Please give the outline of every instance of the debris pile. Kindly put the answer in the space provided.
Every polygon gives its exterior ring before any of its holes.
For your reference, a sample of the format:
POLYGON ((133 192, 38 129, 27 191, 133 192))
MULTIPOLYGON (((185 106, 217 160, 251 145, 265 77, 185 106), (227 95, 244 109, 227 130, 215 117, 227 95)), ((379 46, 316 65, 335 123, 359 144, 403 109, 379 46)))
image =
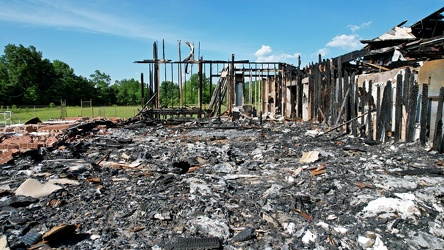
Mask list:
POLYGON ((443 168, 444 157, 434 151, 427 151, 417 143, 388 142, 381 144, 333 131, 323 135, 324 126, 307 122, 264 122, 263 127, 240 120, 235 122, 190 123, 183 125, 154 124, 147 126, 101 121, 71 126, 60 135, 57 143, 39 148, 36 154, 22 154, 0 167, 0 222, 1 228, 0 249, 47 249, 51 248, 92 249, 120 248, 129 249, 393 249, 442 249, 444 245, 443 210, 444 187, 443 168))

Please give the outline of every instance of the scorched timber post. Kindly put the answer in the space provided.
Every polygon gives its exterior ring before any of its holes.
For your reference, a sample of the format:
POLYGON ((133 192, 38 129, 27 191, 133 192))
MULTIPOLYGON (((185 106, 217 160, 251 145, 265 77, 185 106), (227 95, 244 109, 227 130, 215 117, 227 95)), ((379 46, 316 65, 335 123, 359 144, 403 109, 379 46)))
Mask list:
POLYGON ((202 83, 203 79, 202 72, 202 61, 203 60, 199 59, 198 64, 198 96, 199 114, 199 118, 201 118, 202 108, 202 83))
POLYGON ((394 138, 394 142, 398 142, 401 139, 402 123, 402 75, 398 73, 397 77, 395 106, 395 123, 394 138))
MULTIPOLYGON (((421 146, 425 146, 426 140, 427 125, 428 107, 428 86, 430 86, 426 83, 423 84, 422 97, 421 109, 420 126, 420 142, 421 146)), ((430 77, 429 80, 430 82, 430 77)))

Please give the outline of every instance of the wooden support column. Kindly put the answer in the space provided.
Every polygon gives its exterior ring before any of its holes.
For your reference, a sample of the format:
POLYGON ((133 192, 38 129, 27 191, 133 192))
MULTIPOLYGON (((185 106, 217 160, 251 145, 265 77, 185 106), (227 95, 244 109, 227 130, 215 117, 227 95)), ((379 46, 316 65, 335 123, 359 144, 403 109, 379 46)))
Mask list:
POLYGON ((372 105, 373 107, 374 103, 372 103, 373 98, 372 95, 372 87, 373 83, 371 79, 369 82, 369 88, 367 102, 368 113, 367 118, 367 126, 368 130, 367 139, 372 140, 373 138, 373 130, 372 119, 372 115, 370 111, 372 110, 372 105))
POLYGON ((310 120, 313 119, 314 99, 314 81, 313 70, 313 66, 310 62, 308 77, 308 117, 310 120))
POLYGON ((386 86, 385 86, 383 95, 381 108, 380 117, 377 131, 378 131, 382 132, 378 135, 378 140, 385 142, 388 140, 388 132, 391 131, 391 127, 392 107, 392 86, 391 81, 387 81, 386 86))
POLYGON ((349 94, 349 90, 348 90, 345 95, 344 98, 343 103, 342 101, 341 107, 339 111, 339 112, 335 125, 335 127, 339 124, 341 116, 342 116, 345 104, 349 94))
MULTIPOLYGON (((200 112, 202 112, 202 89, 203 81, 202 62, 203 61, 199 60, 198 65, 198 103, 200 112)), ((200 119, 200 115, 199 113, 199 117, 200 119)))
POLYGON ((379 84, 377 87, 377 92, 376 109, 376 139, 378 140, 380 137, 382 133, 381 127, 379 126, 380 122, 381 114, 381 87, 379 84))
POLYGON ((143 73, 141 73, 141 100, 142 110, 145 106, 144 90, 145 89, 144 84, 144 80, 143 73))
MULTIPOLYGON (((330 99, 330 110, 331 122, 335 121, 336 119, 338 110, 337 109, 337 90, 335 73, 335 69, 334 64, 332 68, 330 68, 330 72, 328 73, 330 77, 330 81, 329 82, 331 86, 330 99)), ((335 61, 330 61, 333 62, 335 61)))
POLYGON ((210 67, 209 81, 210 85, 209 88, 210 94, 209 92, 210 96, 210 98, 213 94, 213 89, 212 91, 213 83, 213 78, 212 73, 213 75, 212 67, 213 63, 210 63, 209 67, 210 67))
POLYGON ((322 93, 323 88, 322 79, 322 61, 321 54, 319 54, 318 57, 318 63, 316 67, 316 73, 317 71, 316 78, 316 109, 315 111, 317 116, 317 120, 320 122, 323 120, 322 117, 320 110, 323 112, 323 107, 322 102, 323 104, 322 93))
POLYGON ((158 57, 158 51, 157 42, 154 42, 153 49, 154 65, 154 94, 156 94, 155 100, 155 108, 159 108, 160 106, 160 92, 159 94, 160 86, 160 73, 158 57))
POLYGON ((181 42, 182 41, 178 40, 178 52, 179 60, 178 69, 179 77, 179 104, 180 108, 183 108, 183 91, 182 84, 183 86, 182 79, 182 72, 181 55, 181 42))
POLYGON ((419 85, 415 82, 414 81, 409 90, 408 110, 407 115, 408 115, 407 126, 407 131, 406 142, 412 142, 414 137, 415 130, 417 101, 418 97, 419 87, 419 85))
POLYGON ((149 99, 148 98, 149 102, 149 105, 152 109, 154 106, 154 102, 152 100, 153 95, 154 95, 153 87, 154 83, 153 70, 154 65, 153 67, 151 63, 150 66, 150 75, 149 92, 149 97, 148 95, 149 99))
POLYGON ((338 57, 338 89, 338 103, 342 103, 343 94, 342 77, 342 66, 341 57, 338 57))
POLYGON ((253 104, 252 93, 252 75, 253 73, 251 67, 250 69, 249 85, 248 98, 248 102, 251 106, 253 104))
POLYGON ((436 124, 437 126, 436 130, 435 130, 437 134, 436 138, 434 140, 434 144, 433 149, 441 153, 443 152, 443 138, 442 134, 443 130, 443 126, 442 128, 443 122, 441 118, 436 124))
POLYGON ((353 72, 350 79, 350 92, 351 90, 350 99, 350 120, 352 120, 351 127, 352 133, 355 138, 358 134, 357 133, 357 125, 356 121, 357 113, 357 86, 355 82, 355 72, 353 72))
MULTIPOLYGON (((349 83, 349 75, 348 71, 345 71, 344 76, 344 91, 349 94, 345 96, 344 97, 345 106, 344 107, 344 117, 345 115, 344 121, 348 121, 350 118, 350 95, 351 97, 353 93, 350 88, 349 83)), ((350 130, 348 124, 346 127, 346 132, 350 134, 350 130)))
POLYGON ((304 96, 303 87, 302 79, 303 77, 302 73, 300 70, 298 66, 297 86, 297 111, 298 111, 297 115, 299 119, 303 119, 303 94, 304 96))
MULTIPOLYGON (((217 99, 218 105, 218 118, 220 122, 221 111, 222 101, 223 100, 222 97, 222 85, 224 80, 221 81, 219 78, 218 85, 218 89, 214 91, 218 91, 218 96, 217 94, 218 100, 217 99)), ((221 75, 220 77, 222 77, 221 75)))
POLYGON ((404 79, 403 84, 402 99, 403 103, 405 106, 406 110, 408 110, 408 106, 409 94, 410 89, 413 83, 410 78, 412 76, 410 68, 406 68, 405 71, 404 79))
POLYGON ((283 100, 281 103, 281 112, 283 117, 286 118, 286 113, 287 101, 287 86, 288 76, 286 72, 285 71, 285 65, 282 64, 281 69, 281 99, 283 100))
POLYGON ((402 102, 403 98, 402 93, 403 95, 402 86, 402 75, 398 73, 397 78, 396 88, 395 115, 395 121, 394 138, 394 142, 398 142, 401 138, 402 124, 402 102))
POLYGON ((427 125, 428 111, 428 99, 429 101, 428 94, 428 84, 426 83, 423 84, 422 95, 421 109, 420 126, 420 142, 421 146, 425 146, 426 140, 427 125))
POLYGON ((331 99, 333 99, 333 96, 331 95, 332 91, 331 77, 330 70, 331 70, 330 65, 330 61, 328 58, 327 61, 325 63, 325 70, 326 82, 325 80, 326 88, 326 96, 325 100, 326 106, 324 112, 326 114, 328 123, 329 117, 327 117, 331 115, 331 106, 332 104, 331 99))
POLYGON ((234 89, 235 81, 235 75, 234 64, 235 56, 236 55, 232 54, 232 60, 230 64, 230 68, 229 85, 228 87, 229 91, 229 96, 228 111, 231 115, 233 107, 233 103, 235 99, 235 93, 234 89))
POLYGON ((435 150, 441 153, 442 151, 442 122, 443 105, 444 97, 444 87, 441 87, 440 90, 438 101, 437 113, 436 117, 435 132, 433 139, 434 144, 433 146, 434 150, 435 150))
MULTIPOLYGON (((360 96, 360 99, 359 108, 361 111, 361 113, 363 113, 365 112, 364 107, 365 109, 365 100, 364 96, 366 92, 366 82, 363 82, 362 87, 362 92, 360 96)), ((365 120, 364 116, 361 116, 360 122, 361 126, 361 135, 364 136, 365 132, 365 120)))

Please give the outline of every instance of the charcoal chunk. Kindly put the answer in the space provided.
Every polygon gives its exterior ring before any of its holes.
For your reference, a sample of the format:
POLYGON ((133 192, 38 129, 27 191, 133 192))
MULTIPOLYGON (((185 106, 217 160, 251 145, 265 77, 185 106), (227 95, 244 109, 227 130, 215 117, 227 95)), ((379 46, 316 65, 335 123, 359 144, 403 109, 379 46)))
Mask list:
POLYGON ((34 231, 30 231, 25 235, 20 238, 20 241, 29 246, 33 245, 37 243, 42 240, 42 235, 39 233, 34 231))
POLYGON ((233 242, 240 242, 249 240, 255 237, 255 229, 250 227, 246 227, 245 229, 236 235, 230 240, 233 242))
POLYGON ((177 238, 165 244, 164 249, 167 250, 177 250, 175 249, 181 250, 202 249, 222 249, 221 240, 217 237, 210 237, 206 238, 177 238))

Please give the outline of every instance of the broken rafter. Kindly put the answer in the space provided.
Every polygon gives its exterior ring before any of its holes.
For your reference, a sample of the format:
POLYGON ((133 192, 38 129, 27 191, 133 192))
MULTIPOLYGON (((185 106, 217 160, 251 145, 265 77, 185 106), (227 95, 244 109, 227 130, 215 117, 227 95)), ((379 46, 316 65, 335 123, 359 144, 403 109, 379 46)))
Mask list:
POLYGON ((369 114, 375 110, 368 110, 368 111, 362 114, 361 115, 351 119, 341 124, 329 129, 329 131, 316 135, 315 138, 317 138, 321 136, 329 133, 351 122, 368 114, 369 114))
POLYGON ((361 62, 364 64, 378 69, 386 71, 388 71, 391 69, 382 66, 371 63, 365 62, 361 62))

